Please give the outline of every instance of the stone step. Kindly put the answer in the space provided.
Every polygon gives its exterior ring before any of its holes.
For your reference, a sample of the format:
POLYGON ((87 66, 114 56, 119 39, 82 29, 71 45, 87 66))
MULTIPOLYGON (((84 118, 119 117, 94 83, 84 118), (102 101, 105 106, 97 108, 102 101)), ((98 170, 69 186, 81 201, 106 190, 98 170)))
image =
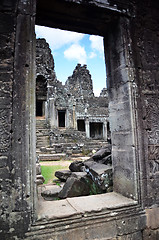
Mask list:
POLYGON ((44 133, 38 133, 36 134, 37 138, 45 137, 50 138, 49 133, 48 135, 45 131, 44 133))
POLYGON ((41 142, 37 142, 37 146, 43 145, 42 146, 44 147, 44 144, 48 144, 46 145, 45 146, 45 147, 49 146, 49 141, 43 141, 41 142))
POLYGON ((42 142, 36 143, 37 148, 45 147, 44 146, 45 144, 46 147, 49 146, 49 142, 45 141, 47 142, 42 142))
MULTIPOLYGON (((49 139, 45 139, 41 140, 37 140, 37 145, 40 144, 49 143, 49 139)), ((44 147, 48 147, 46 146, 44 145, 44 147)))
POLYGON ((38 128, 37 127, 36 132, 46 132, 46 130, 49 134, 50 132, 48 128, 38 128))
POLYGON ((59 153, 57 154, 39 154, 38 157, 39 161, 54 161, 63 159, 67 156, 66 155, 65 153, 59 153))

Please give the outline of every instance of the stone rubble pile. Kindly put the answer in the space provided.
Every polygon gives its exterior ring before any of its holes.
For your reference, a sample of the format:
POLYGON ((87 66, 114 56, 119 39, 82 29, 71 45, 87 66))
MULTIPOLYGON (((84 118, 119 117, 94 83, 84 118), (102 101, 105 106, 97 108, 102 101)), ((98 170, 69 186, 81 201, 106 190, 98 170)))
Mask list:
POLYGON ((60 170, 55 172, 55 176, 59 179, 56 181, 56 185, 49 186, 49 190, 47 187, 41 194, 45 200, 51 200, 64 199, 69 197, 88 196, 86 195, 100 194, 104 193, 111 192, 113 187, 112 173, 111 150, 111 145, 104 147, 95 153, 90 159, 83 161, 75 161, 71 163, 68 170, 60 170))

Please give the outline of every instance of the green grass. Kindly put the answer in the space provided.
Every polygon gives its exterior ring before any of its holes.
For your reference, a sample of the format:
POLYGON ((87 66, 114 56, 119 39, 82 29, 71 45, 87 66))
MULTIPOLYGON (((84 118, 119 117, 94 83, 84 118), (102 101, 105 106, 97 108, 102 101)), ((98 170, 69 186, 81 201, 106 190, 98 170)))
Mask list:
POLYGON ((41 166, 41 170, 42 174, 45 179, 44 185, 45 184, 50 183, 54 180, 53 179, 57 178, 55 177, 55 173, 57 170, 64 169, 68 169, 68 168, 63 166, 57 165, 53 166, 41 166))

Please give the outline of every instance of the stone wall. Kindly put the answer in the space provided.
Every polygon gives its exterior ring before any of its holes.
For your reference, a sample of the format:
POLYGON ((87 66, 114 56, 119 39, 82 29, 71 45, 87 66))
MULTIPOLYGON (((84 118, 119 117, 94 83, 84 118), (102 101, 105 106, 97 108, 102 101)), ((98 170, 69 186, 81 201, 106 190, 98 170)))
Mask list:
MULTIPOLYGON (((45 98, 45 102, 49 97, 51 97, 53 93, 54 83, 57 81, 56 76, 54 69, 54 60, 50 50, 49 45, 46 41, 45 39, 37 39, 36 42, 36 77, 37 79, 40 75, 41 76, 44 78, 44 83, 46 83, 47 98, 45 98)), ((39 94, 37 91, 37 98, 39 94)))
POLYGON ((22 240, 24 233, 28 230, 28 226, 34 217, 36 197, 35 192, 36 187, 34 183, 35 175, 34 171, 35 147, 35 119, 34 107, 35 101, 34 95, 31 91, 31 89, 35 89, 34 85, 35 83, 34 79, 35 75, 34 68, 35 64, 34 60, 35 60, 34 22, 35 2, 31 2, 13 1, 7 1, 5 0, 1 2, 0 11, 0 85, 0 129, 0 185, 0 233, 1 239, 12 239, 18 237, 22 240))
POLYGON ((69 77, 65 84, 66 90, 67 88, 69 93, 70 92, 75 96, 78 98, 83 97, 83 98, 88 97, 92 97, 94 96, 93 91, 93 86, 91 76, 89 70, 87 69, 87 65, 80 66, 82 65, 80 64, 78 64, 73 72, 72 76, 69 77))
POLYGON ((144 143, 143 152, 143 166, 144 164, 142 179, 142 184, 145 185, 145 181, 147 182, 147 186, 145 190, 144 195, 146 199, 144 198, 145 205, 148 206, 159 203, 158 180, 159 182, 159 165, 158 161, 159 157, 159 134, 158 136, 159 130, 158 118, 159 112, 158 102, 159 100, 158 96, 159 92, 159 81, 158 83, 159 73, 158 68, 159 64, 158 60, 159 53, 158 49, 159 43, 157 25, 159 21, 159 17, 157 12, 159 8, 158 4, 154 1, 145 1, 139 4, 137 15, 139 22, 135 21, 137 27, 137 31, 133 37, 134 44, 133 45, 133 49, 136 54, 136 60, 138 64, 137 79, 140 87, 139 96, 139 102, 141 98, 141 102, 142 118, 140 123, 142 128, 142 138, 144 143), (151 8, 151 14, 149 9, 151 8))

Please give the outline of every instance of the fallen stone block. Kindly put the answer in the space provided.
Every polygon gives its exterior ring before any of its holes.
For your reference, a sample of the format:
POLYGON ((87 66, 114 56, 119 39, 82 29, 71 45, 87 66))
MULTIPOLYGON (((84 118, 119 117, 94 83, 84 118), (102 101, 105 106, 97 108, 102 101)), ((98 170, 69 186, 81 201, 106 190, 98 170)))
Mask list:
POLYGON ((72 177, 68 178, 62 190, 59 192, 58 197, 62 199, 70 197, 74 197, 83 196, 89 195, 90 189, 89 191, 89 187, 84 180, 76 178, 77 177, 72 177))
POLYGON ((112 161, 111 154, 107 156, 99 160, 100 159, 96 160, 98 163, 105 164, 105 165, 112 164, 112 161))
POLYGON ((36 184, 39 185, 43 184, 45 180, 43 176, 41 175, 36 175, 36 184))
POLYGON ((41 175, 41 168, 39 163, 36 163, 36 175, 41 175))
POLYGON ((93 155, 92 157, 94 160, 98 160, 99 158, 99 160, 111 154, 111 150, 110 147, 104 147, 102 148, 93 155))
POLYGON ((49 201, 58 200, 58 195, 61 190, 61 187, 56 185, 50 185, 52 186, 48 186, 44 187, 46 188, 43 192, 42 190, 41 196, 45 199, 43 200, 49 201))
POLYGON ((62 181, 66 181, 68 177, 70 177, 72 173, 70 170, 59 170, 55 172, 55 176, 62 181))
POLYGON ((75 161, 70 164, 69 169, 73 172, 81 172, 84 170, 82 168, 84 165, 82 161, 75 161))
POLYGON ((87 177, 87 173, 85 172, 72 172, 71 177, 74 177, 78 179, 85 178, 87 177))
POLYGON ((96 183, 96 184, 101 190, 106 191, 113 185, 112 174, 112 167, 107 165, 98 163, 94 161, 87 161, 83 164, 85 165, 85 170, 88 175, 92 180, 92 181, 96 183))

